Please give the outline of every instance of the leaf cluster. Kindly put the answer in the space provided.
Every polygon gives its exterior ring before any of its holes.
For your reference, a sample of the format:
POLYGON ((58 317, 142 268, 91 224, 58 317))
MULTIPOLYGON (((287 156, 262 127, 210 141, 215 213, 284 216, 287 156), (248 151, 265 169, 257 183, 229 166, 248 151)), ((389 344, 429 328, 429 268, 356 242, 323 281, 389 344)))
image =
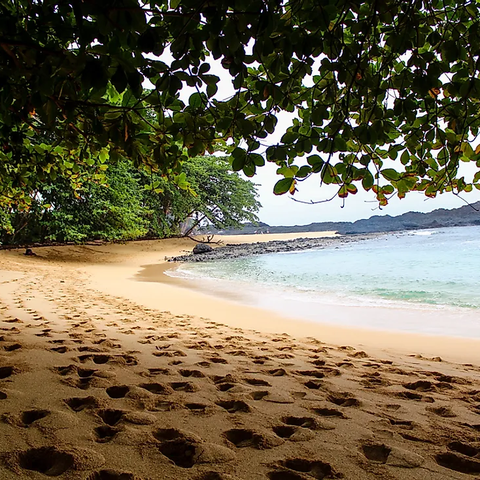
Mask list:
POLYGON ((480 173, 466 180, 459 171, 460 162, 474 162, 480 167, 480 157, 474 142, 478 134, 480 87, 479 71, 480 29, 479 5, 475 0, 388 0, 372 2, 363 0, 209 0, 201 3, 191 0, 106 0, 101 2, 0 0, 0 205, 18 205, 26 209, 36 182, 66 174, 76 176, 87 166, 94 181, 102 178, 102 155, 112 161, 122 157, 161 173, 180 174, 184 160, 213 151, 221 144, 229 146, 233 168, 251 176, 267 161, 276 163, 283 178, 276 184, 275 194, 294 193, 302 180, 317 174, 321 183, 337 185, 340 198, 356 193, 358 189, 373 190, 381 205, 394 193, 402 197, 414 189, 433 197, 440 191, 469 191, 480 186, 480 173), (277 144, 269 141, 282 111, 296 114, 277 144), (235 95, 223 99, 220 78, 210 70, 216 62, 230 78, 235 95))

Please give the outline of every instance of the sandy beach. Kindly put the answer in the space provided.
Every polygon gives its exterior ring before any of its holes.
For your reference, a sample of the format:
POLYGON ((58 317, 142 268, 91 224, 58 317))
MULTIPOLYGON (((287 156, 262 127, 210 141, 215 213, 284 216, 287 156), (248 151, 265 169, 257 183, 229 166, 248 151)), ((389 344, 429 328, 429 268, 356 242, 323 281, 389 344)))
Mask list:
MULTIPOLYGON (((164 259, 192 249, 195 243, 185 238, 112 245, 45 247, 35 249, 37 256, 25 257, 22 250, 0 251, 0 479, 134 480, 178 479, 209 480, 414 479, 480 479, 480 341, 346 328, 295 319, 242 304, 239 298, 221 298, 197 285, 197 289, 175 279, 157 280, 163 269, 172 267, 164 259)), ((293 235, 257 235, 221 238, 226 243, 293 238, 293 235)))

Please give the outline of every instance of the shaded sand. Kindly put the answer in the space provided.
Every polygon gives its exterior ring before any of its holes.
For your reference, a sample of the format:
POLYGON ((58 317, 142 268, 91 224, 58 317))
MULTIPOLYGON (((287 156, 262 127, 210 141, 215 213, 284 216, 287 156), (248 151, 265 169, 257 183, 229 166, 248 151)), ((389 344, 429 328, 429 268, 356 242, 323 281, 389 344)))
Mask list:
POLYGON ((291 321, 260 310, 231 303, 174 284, 146 283, 135 279, 142 265, 150 265, 193 245, 183 239, 92 247, 61 247, 37 249, 38 257, 29 258, 16 251, 0 253, 0 478, 104 480, 192 479, 201 480, 402 479, 471 479, 480 477, 480 429, 479 342, 351 331, 291 321), (188 315, 193 310, 202 314, 211 310, 212 317, 188 315), (332 337, 344 340, 335 346, 332 337))

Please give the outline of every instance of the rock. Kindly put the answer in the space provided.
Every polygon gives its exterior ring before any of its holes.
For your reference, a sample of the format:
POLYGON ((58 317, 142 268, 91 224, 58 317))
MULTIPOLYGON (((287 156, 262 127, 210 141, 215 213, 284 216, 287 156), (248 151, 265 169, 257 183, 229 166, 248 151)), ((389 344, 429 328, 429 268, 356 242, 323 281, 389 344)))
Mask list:
POLYGON ((193 249, 193 254, 204 254, 213 251, 213 248, 209 245, 202 243, 198 243, 193 249))

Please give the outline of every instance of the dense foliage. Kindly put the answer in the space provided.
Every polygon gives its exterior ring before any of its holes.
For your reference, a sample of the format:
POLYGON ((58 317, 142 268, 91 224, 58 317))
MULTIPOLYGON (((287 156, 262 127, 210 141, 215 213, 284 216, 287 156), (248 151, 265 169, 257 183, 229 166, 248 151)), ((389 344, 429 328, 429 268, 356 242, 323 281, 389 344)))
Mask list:
POLYGON ((10 233, 4 230, 0 237, 0 244, 22 244, 36 242, 79 242, 98 239, 111 241, 188 234, 204 225, 213 225, 218 228, 239 227, 243 221, 256 221, 255 213, 259 207, 256 197, 255 185, 229 170, 229 161, 223 157, 203 157, 189 159, 185 164, 185 172, 181 178, 189 186, 181 188, 158 174, 140 171, 127 161, 121 161, 105 170, 105 183, 85 182, 84 186, 73 185, 70 178, 62 176, 39 185, 27 212, 14 207, 6 211, 6 219, 11 225, 10 233))
POLYGON ((0 0, 0 209, 0 221, 5 222, 5 208, 30 209, 34 193, 41 185, 65 176, 73 188, 83 189, 86 182, 104 182, 107 164, 123 158, 169 176, 170 181, 182 184, 181 172, 184 159, 213 151, 222 143, 232 154, 233 168, 251 176, 266 160, 277 164, 283 178, 275 185, 275 193, 295 192, 299 182, 316 173, 324 184, 337 184, 340 197, 355 193, 358 187, 374 191, 381 205, 395 192, 401 197, 413 189, 431 196, 444 191, 467 191, 480 186, 480 172, 467 179, 459 171, 459 161, 480 163, 480 150, 474 143, 480 125, 480 10, 476 0, 318 0, 210 0, 204 3, 193 0, 111 0, 95 1, 0 0), (282 112, 290 112, 291 123, 277 144, 270 140, 282 112), (226 99, 220 79, 210 65, 215 64, 230 78, 234 93, 226 99))

